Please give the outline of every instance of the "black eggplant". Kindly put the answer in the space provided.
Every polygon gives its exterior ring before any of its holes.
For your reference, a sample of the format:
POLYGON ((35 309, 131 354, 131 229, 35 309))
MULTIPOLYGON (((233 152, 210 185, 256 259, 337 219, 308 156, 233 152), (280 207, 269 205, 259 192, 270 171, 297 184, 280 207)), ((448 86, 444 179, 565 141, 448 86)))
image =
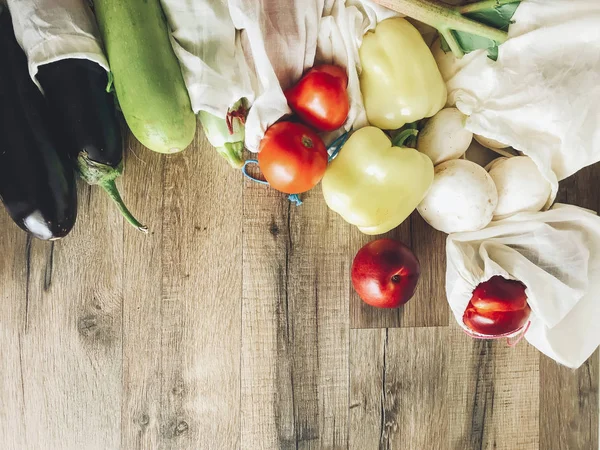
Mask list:
POLYGON ((76 219, 77 203, 75 176, 66 154, 58 145, 58 137, 51 126, 50 114, 43 95, 30 78, 26 56, 15 39, 10 15, 5 11, 0 13, 0 197, 13 220, 22 228, 40 239, 49 240, 64 237, 73 227, 76 219))
POLYGON ((63 134, 65 144, 70 150, 70 155, 80 176, 89 184, 101 186, 114 201, 127 221, 141 231, 148 231, 129 211, 122 200, 114 180, 123 173, 123 143, 113 97, 106 89, 108 80, 106 71, 95 62, 81 59, 66 59, 40 66, 37 77, 41 85, 57 126, 63 134))

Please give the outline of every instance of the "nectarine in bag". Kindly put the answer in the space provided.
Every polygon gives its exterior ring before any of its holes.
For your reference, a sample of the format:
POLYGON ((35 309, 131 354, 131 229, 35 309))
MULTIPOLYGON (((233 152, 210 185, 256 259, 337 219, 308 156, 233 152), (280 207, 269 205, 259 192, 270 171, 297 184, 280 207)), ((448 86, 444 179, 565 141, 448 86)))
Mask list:
POLYGON ((593 212, 576 206, 557 204, 547 212, 521 213, 509 218, 493 222, 483 230, 448 235, 446 248, 447 258, 446 287, 447 297, 456 320, 469 334, 479 337, 511 336, 520 333, 534 346, 557 362, 576 369, 590 356, 600 343, 600 218, 593 212))

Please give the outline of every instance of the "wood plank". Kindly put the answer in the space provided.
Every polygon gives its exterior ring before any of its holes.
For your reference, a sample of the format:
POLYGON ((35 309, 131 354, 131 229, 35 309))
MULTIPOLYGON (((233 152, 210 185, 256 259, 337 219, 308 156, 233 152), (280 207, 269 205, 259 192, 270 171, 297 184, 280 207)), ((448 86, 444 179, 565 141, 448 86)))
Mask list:
POLYGON ((446 400, 448 385, 447 354, 444 350, 447 330, 443 328, 401 328, 385 330, 351 330, 351 351, 350 433, 349 442, 352 449, 398 449, 402 448, 419 449, 447 449, 449 404, 446 400))
POLYGON ((478 340, 467 336, 457 324, 453 324, 449 331, 446 349, 449 353, 448 360, 448 394, 450 430, 450 445, 447 447, 454 450, 477 449, 535 450, 548 448, 540 446, 538 419, 540 413, 539 396, 539 381, 540 372, 538 351, 523 340, 514 348, 508 347, 505 340, 478 340))
POLYGON ((247 181, 244 193, 244 277, 242 343, 242 449, 347 448, 348 342, 348 314, 347 309, 349 265, 347 236, 341 231, 344 226, 326 207, 318 189, 303 196, 304 204, 299 207, 292 206, 284 195, 247 181))
POLYGON ((133 229, 126 243, 132 247, 126 266, 128 271, 127 306, 126 377, 123 385, 138 387, 124 405, 129 424, 126 438, 133 448, 191 449, 239 448, 239 393, 242 253, 241 240, 242 181, 239 172, 231 170, 208 144, 203 135, 199 135, 191 149, 165 159, 140 148, 138 154, 152 166, 147 170, 143 164, 137 164, 138 179, 131 178, 132 187, 155 185, 146 193, 150 198, 150 208, 144 208, 156 230, 147 243, 133 229))
POLYGON ((79 214, 76 226, 68 237, 53 244, 33 240, 27 265, 26 296, 17 300, 26 303, 24 330, 21 341, 23 389, 25 401, 24 426, 30 448, 65 449, 117 449, 120 444, 122 257, 122 221, 121 216, 108 197, 98 189, 79 183, 79 214))
MULTIPOLYGON (((571 370, 557 364, 543 355, 540 355, 540 447, 551 450, 577 448, 594 450, 600 448, 598 427, 599 419, 598 407, 599 401, 598 387, 600 376, 598 366, 599 354, 598 349, 594 355, 577 370, 571 370)), ((600 182, 600 163, 580 170, 576 175, 561 182, 558 201, 576 205, 596 211, 600 211, 600 193, 598 189, 600 182)))
POLYGON ((149 232, 146 236, 127 225, 124 230, 123 246, 124 250, 123 325, 122 431, 122 448, 135 450, 158 449, 161 429, 161 359, 162 339, 161 335, 162 273, 162 239, 164 166, 167 158, 146 149, 128 133, 124 175, 121 182, 123 196, 129 207, 148 228, 149 232))
POLYGON ((412 249, 420 261, 422 274, 420 282, 414 297, 405 306, 403 326, 434 327, 449 325, 450 311, 446 297, 445 286, 446 258, 445 252, 447 235, 432 228, 422 218, 416 210, 411 217, 411 237, 412 249))
POLYGON ((161 359, 162 365, 161 432, 164 449, 200 449, 235 448, 239 447, 240 359, 242 269, 242 176, 225 162, 208 143, 200 131, 192 149, 170 158, 165 163, 162 276, 162 336, 161 359))
POLYGON ((12 221, 2 206, 0 206, 0 262, 0 343, 2 349, 0 360, 0 425, 0 440, 6 448, 23 449, 30 447, 25 419, 25 389, 24 368, 22 354, 22 341, 25 330, 26 301, 27 295, 26 289, 28 274, 28 265, 30 250, 26 236, 12 221))
POLYGON ((290 362, 288 310, 286 259, 289 251, 288 202, 283 196, 273 190, 246 182, 244 191, 243 256, 243 266, 241 383, 241 436, 242 448, 252 449, 262 445, 267 449, 295 445, 294 414, 292 402, 292 382, 290 362))
POLYGON ((350 334, 350 365, 349 432, 349 448, 358 450, 379 448, 383 435, 382 427, 386 424, 382 421, 384 373, 384 352, 386 344, 387 329, 351 329, 350 334))
POLYGON ((599 417, 598 410, 599 406, 598 383, 599 371, 598 366, 599 350, 577 370, 572 370, 558 364, 544 355, 540 355, 540 402, 542 406, 540 416, 540 449, 556 450, 569 449, 587 449, 594 450, 599 448, 598 429, 599 417))
POLYGON ((290 226, 292 250, 289 256, 289 267, 290 283, 287 287, 291 305, 294 345, 294 378, 309 368, 312 373, 306 378, 315 384, 313 390, 298 389, 295 394, 297 433, 298 448, 315 448, 347 449, 348 399, 348 344, 349 340, 348 307, 350 264, 348 238, 343 232, 345 225, 326 207, 318 187, 306 196, 302 208, 290 207, 290 226), (305 439, 309 445, 302 444, 305 439))

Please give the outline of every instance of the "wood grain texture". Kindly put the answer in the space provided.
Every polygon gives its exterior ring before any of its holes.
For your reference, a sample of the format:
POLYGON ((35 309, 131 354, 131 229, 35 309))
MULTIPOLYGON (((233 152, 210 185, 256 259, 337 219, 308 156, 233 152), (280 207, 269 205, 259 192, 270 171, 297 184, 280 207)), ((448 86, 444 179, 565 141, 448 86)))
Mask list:
POLYGON ((28 265, 30 250, 30 240, 12 222, 4 208, 0 208, 0 343, 2 350, 0 354, 0 420, 0 442, 9 448, 24 449, 28 446, 27 424, 25 418, 26 400, 24 371, 28 369, 23 362, 23 352, 22 343, 25 332, 27 285, 27 280, 29 276, 28 265))
POLYGON ((349 448, 360 450, 370 448, 379 448, 382 439, 383 413, 384 359, 384 352, 386 345, 387 329, 351 329, 350 334, 350 358, 349 435, 349 448))
POLYGON ((599 406, 598 383, 599 375, 598 364, 599 354, 598 349, 593 356, 575 371, 561 366, 543 355, 539 355, 540 361, 540 402, 542 406, 540 414, 540 449, 556 450, 569 449, 586 449, 595 450, 599 448, 598 427, 599 416, 598 412, 599 406))
POLYGON ((515 348, 508 347, 505 340, 490 341, 473 339, 467 336, 457 325, 452 325, 447 339, 453 344, 446 347, 449 353, 448 362, 448 403, 454 406, 449 410, 450 432, 450 443, 448 448, 455 450, 470 449, 515 449, 532 450, 545 448, 539 446, 539 353, 525 341, 520 342, 515 348))
POLYGON ((122 437, 121 448, 136 450, 159 449, 162 407, 161 390, 161 355, 162 341, 161 337, 162 271, 162 232, 165 158, 146 149, 129 134, 125 163, 125 171, 122 181, 122 194, 130 208, 149 229, 148 235, 143 235, 136 230, 126 226, 124 230, 123 246, 124 250, 123 325, 123 366, 122 437), (144 188, 140 196, 140 186, 144 188))
POLYGON ((239 395, 242 256, 241 239, 241 178, 217 156, 201 134, 190 151, 164 159, 138 147, 136 152, 143 161, 128 158, 141 179, 130 181, 138 185, 151 185, 152 203, 139 208, 149 215, 153 230, 148 243, 132 229, 128 241, 134 248, 125 264, 132 272, 130 279, 137 282, 128 287, 128 328, 124 331, 133 338, 125 347, 127 385, 139 386, 139 390, 129 398, 125 409, 128 420, 128 440, 134 448, 194 449, 239 448, 239 395), (149 280, 156 280, 152 287, 142 286, 149 280), (147 330, 153 331, 148 340, 147 330))
POLYGON ((349 268, 347 238, 339 231, 343 226, 337 217, 329 213, 317 190, 306 195, 302 207, 296 208, 283 195, 262 186, 247 183, 244 193, 244 283, 242 339, 242 448, 288 449, 305 448, 347 448, 348 329, 347 308, 349 268))
POLYGON ((239 174, 232 171, 225 161, 215 155, 215 151, 200 132, 196 138, 193 150, 168 158, 165 164, 162 238, 163 242, 162 263, 162 344, 161 348, 162 370, 162 422, 161 433, 165 441, 164 449, 195 449, 236 448, 239 444, 241 296, 242 290, 242 216, 242 182, 239 174))
MULTIPOLYGON (((136 449, 395 449, 468 450, 472 449, 595 450, 598 446, 598 354, 576 372, 555 365, 523 341, 513 350, 498 342, 475 341, 465 336, 449 315, 443 294, 443 235, 435 233, 416 216, 391 234, 412 245, 424 268, 420 291, 404 310, 384 313, 363 306, 352 290, 349 279, 350 265, 357 250, 372 238, 363 236, 325 207, 319 188, 305 196, 302 207, 292 206, 282 194, 248 182, 225 164, 200 136, 185 153, 168 157, 145 150, 130 136, 125 175, 119 185, 129 206, 151 229, 146 237, 125 224, 109 200, 98 189, 80 185, 80 214, 74 234, 54 244, 31 241, 0 211, 0 346, 0 441, 7 450, 136 449)), ((599 184, 600 167, 595 166, 564 182, 560 199, 598 210, 600 204, 593 187, 599 184)))
MULTIPOLYGON (((22 264, 15 273, 17 282, 25 289, 10 290, 14 296, 8 302, 21 313, 9 327, 18 327, 19 341, 13 343, 20 352, 20 368, 16 374, 20 380, 20 403, 5 405, 11 415, 20 416, 20 441, 14 449, 97 449, 118 448, 120 444, 122 259, 122 221, 107 196, 81 183, 78 187, 80 215, 68 242, 47 243, 29 239, 24 256, 16 256, 11 264, 22 264)), ((3 436, 2 442, 15 442, 15 430, 8 430, 8 436, 3 436)), ((22 236, 14 236, 15 248, 22 252, 22 236)), ((0 375, 4 381, 15 375, 3 371, 0 375)))
POLYGON ((447 328, 400 328, 381 330, 351 330, 351 343, 350 448, 357 449, 445 449, 448 436, 448 420, 450 404, 445 400, 448 388, 448 353, 444 351, 447 328))
POLYGON ((422 275, 419 286, 412 300, 406 304, 404 326, 429 327, 449 326, 450 309, 446 299, 445 284, 446 257, 445 250, 446 234, 431 228, 416 211, 411 217, 411 238, 413 250, 419 259, 421 265, 422 275))
POLYGON ((378 330, 351 330, 351 348, 350 447, 358 449, 370 448, 445 449, 461 450, 470 449, 547 449, 539 444, 539 385, 538 352, 525 342, 513 349, 500 342, 474 340, 468 337, 456 326, 378 330))

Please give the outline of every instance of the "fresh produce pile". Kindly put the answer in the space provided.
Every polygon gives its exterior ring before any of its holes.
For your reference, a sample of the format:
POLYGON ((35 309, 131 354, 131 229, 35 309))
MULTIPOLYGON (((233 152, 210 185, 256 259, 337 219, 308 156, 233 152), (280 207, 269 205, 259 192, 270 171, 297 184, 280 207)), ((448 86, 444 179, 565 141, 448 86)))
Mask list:
MULTIPOLYGON (((133 135, 150 150, 170 154, 182 151, 194 140, 197 118, 217 152, 233 167, 246 173, 247 163, 256 162, 267 184, 300 203, 298 196, 320 185, 326 205, 366 235, 380 235, 397 227, 416 210, 434 228, 448 234, 476 232, 515 215, 541 212, 551 206, 555 195, 552 183, 534 160, 491 138, 474 134, 466 128, 467 117, 449 101, 447 84, 471 52, 487 52, 489 60, 497 60, 519 0, 480 1, 458 9, 425 0, 376 0, 411 19, 389 13, 363 36, 357 51, 358 83, 367 126, 353 127, 361 121, 353 116, 356 69, 333 63, 317 63, 282 91, 290 113, 264 128, 255 160, 244 160, 245 127, 255 98, 237 97, 225 110, 203 110, 193 92, 203 88, 186 62, 194 47, 182 38, 186 31, 174 26, 179 10, 168 0, 146 0, 94 0, 94 13, 111 72, 84 58, 61 59, 41 64, 34 74, 15 35, 8 10, 0 14, 0 84, 2 116, 0 122, 0 195, 13 220, 23 229, 42 240, 64 238, 74 226, 77 208, 74 174, 105 189, 127 219, 137 230, 147 230, 125 207, 114 182, 122 171, 122 140, 116 104, 133 135), (474 139, 498 157, 484 162, 467 152, 474 139), (413 20, 437 29, 437 39, 429 46, 413 20)), ((396 308, 411 300, 422 269, 415 255, 404 244, 388 239, 373 240, 357 253, 352 268, 352 283, 363 300, 374 307, 396 308)), ((474 337, 499 338, 527 332, 531 310, 526 283, 507 274, 481 277, 462 316, 461 326, 474 337)), ((8 0, 15 16, 22 4, 8 0)), ((232 62, 240 56, 230 52, 232 62)), ((211 52, 199 52, 209 59, 211 52)))

